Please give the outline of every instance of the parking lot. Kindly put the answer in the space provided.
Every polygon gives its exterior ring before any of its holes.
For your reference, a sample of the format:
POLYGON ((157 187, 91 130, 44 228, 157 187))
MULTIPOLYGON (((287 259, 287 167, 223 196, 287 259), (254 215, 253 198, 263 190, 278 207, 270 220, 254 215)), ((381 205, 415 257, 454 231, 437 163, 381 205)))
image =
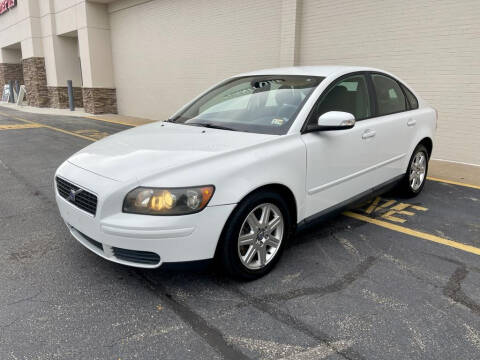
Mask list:
POLYGON ((420 196, 405 200, 392 193, 374 199, 359 207, 299 233, 287 248, 281 261, 272 273, 257 281, 244 283, 232 281, 209 268, 186 271, 138 270, 105 261, 85 248, 71 237, 56 208, 52 184, 55 169, 74 152, 103 137, 128 128, 124 125, 87 118, 29 114, 1 107, 0 117, 0 359, 368 359, 479 359, 480 348, 480 188, 429 180, 420 196))

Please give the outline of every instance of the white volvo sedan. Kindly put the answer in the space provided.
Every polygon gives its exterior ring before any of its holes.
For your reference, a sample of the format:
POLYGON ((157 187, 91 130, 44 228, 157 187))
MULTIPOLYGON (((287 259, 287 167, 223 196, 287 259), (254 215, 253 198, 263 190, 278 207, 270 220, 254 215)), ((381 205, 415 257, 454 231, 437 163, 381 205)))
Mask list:
POLYGON ((145 268, 155 268, 167 263, 186 262, 216 258, 229 275, 250 280, 264 275, 274 267, 296 228, 395 185, 410 197, 418 194, 424 186, 437 118, 436 111, 416 95, 414 91, 392 74, 372 68, 336 66, 274 68, 237 75, 218 84, 187 104, 167 121, 153 123, 121 132, 90 145, 72 156, 59 167, 55 176, 56 199, 61 215, 73 236, 86 247, 103 258, 122 264, 145 268))

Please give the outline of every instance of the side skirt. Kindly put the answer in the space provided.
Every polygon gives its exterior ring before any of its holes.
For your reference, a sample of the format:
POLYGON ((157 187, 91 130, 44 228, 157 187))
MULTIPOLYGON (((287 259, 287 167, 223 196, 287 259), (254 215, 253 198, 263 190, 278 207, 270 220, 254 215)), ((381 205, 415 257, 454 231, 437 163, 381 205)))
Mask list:
POLYGON ((348 209, 354 208, 369 199, 375 197, 391 190, 404 178, 405 174, 401 174, 390 180, 374 187, 340 203, 310 216, 306 218, 297 224, 297 232, 303 231, 319 222, 327 220, 335 216, 348 209))

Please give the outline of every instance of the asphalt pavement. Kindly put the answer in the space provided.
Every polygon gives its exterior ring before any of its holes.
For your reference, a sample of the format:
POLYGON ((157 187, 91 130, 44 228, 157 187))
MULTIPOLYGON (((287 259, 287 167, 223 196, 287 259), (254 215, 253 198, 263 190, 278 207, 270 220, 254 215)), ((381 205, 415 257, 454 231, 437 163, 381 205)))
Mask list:
POLYGON ((69 156, 93 141, 122 130, 129 126, 86 118, 30 114, 0 107, 0 359, 352 359, 480 359, 480 189, 429 180, 420 196, 413 199, 403 199, 392 193, 373 199, 350 212, 314 226, 296 236, 286 250, 278 266, 267 277, 251 282, 234 282, 211 268, 184 271, 140 270, 108 262, 92 253, 73 239, 59 215, 54 199, 53 172, 69 156))

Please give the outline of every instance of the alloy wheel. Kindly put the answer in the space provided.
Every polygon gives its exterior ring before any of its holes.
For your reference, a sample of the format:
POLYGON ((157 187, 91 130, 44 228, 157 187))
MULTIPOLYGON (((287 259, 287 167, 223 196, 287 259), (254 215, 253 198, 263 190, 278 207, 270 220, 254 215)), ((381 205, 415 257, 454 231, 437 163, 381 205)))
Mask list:
POLYGON ((413 191, 417 191, 422 185, 425 178, 427 162, 425 153, 422 151, 420 151, 415 154, 410 169, 409 180, 409 184, 413 191))
POLYGON ((282 213, 276 205, 269 203, 263 203, 254 208, 247 216, 242 224, 238 238, 238 254, 242 264, 250 270, 257 270, 262 268, 272 261, 281 245, 284 234, 284 221, 282 213))

